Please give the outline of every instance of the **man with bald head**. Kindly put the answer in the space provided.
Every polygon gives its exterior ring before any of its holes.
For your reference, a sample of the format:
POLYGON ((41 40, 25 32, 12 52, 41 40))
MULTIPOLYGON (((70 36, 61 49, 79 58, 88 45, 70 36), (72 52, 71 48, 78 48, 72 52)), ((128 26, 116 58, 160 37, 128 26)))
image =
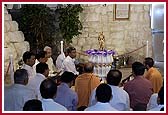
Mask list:
POLYGON ((100 80, 98 76, 97 78, 97 76, 93 74, 93 68, 94 68, 93 64, 89 62, 90 63, 86 63, 84 66, 84 73, 78 76, 75 81, 75 91, 77 92, 78 96, 78 107, 83 106, 88 106, 89 102, 89 100, 91 93, 93 90, 94 89, 100 84, 100 80))

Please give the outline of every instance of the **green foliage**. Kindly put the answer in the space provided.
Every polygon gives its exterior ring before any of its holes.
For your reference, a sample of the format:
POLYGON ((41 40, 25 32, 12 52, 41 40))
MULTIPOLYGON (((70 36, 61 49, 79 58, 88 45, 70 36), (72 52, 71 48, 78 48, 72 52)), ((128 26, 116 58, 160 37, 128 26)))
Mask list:
POLYGON ((82 30, 82 25, 79 19, 79 12, 80 14, 83 10, 84 9, 80 6, 82 5, 77 4, 73 5, 74 4, 68 4, 67 6, 59 9, 60 12, 59 23, 60 21, 59 26, 63 37, 66 41, 68 43, 72 42, 72 39, 73 37, 78 35, 81 34, 80 30, 82 30))
POLYGON ((53 40, 52 36, 53 30, 54 32, 54 27, 53 23, 54 17, 51 13, 51 10, 46 5, 42 4, 26 4, 20 9, 21 11, 21 16, 22 18, 20 26, 21 29, 25 35, 25 38, 30 42, 32 49, 40 49, 44 47, 45 45, 50 44, 51 44, 53 40))
POLYGON ((31 51, 32 50, 36 49, 42 49, 45 45, 54 46, 55 48, 55 43, 57 43, 61 38, 61 40, 64 39, 68 45, 71 42, 73 37, 78 35, 81 34, 80 30, 82 30, 82 25, 79 19, 79 13, 83 11, 83 9, 80 5, 76 4, 67 5, 66 7, 61 7, 61 8, 56 10, 56 11, 51 10, 47 5, 43 4, 24 4, 20 10, 19 18, 20 16, 19 23, 19 28, 24 34, 26 42, 27 40, 30 44, 31 51))

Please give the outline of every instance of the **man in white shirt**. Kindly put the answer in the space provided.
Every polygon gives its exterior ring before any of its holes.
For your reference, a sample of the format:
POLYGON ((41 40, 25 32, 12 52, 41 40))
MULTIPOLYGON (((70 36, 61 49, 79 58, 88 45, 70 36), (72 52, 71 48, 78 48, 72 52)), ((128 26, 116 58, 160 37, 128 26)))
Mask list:
POLYGON ((58 56, 56 60, 56 67, 58 70, 59 71, 63 71, 63 62, 68 55, 67 50, 66 48, 65 51, 58 56))
POLYGON ((48 53, 45 51, 39 51, 36 55, 36 60, 34 65, 33 66, 33 67, 36 72, 36 65, 41 62, 42 63, 46 63, 48 59, 46 55, 48 53))
POLYGON ((43 111, 67 111, 67 109, 63 106, 55 102, 54 101, 53 99, 56 95, 57 89, 57 85, 53 80, 49 79, 45 79, 41 84, 40 87, 40 91, 42 98, 42 105, 43 111))
POLYGON ((48 64, 50 72, 49 70, 49 74, 54 74, 52 73, 56 72, 56 68, 53 62, 53 60, 51 56, 52 56, 52 48, 48 46, 46 46, 45 45, 44 50, 46 53, 46 58, 48 58, 47 62, 46 63, 48 64))
POLYGON ((158 106, 149 110, 150 111, 161 111, 162 108, 164 108, 164 86, 162 86, 158 93, 158 97, 157 100, 158 106))
POLYGON ((109 102, 110 100, 111 98, 112 100, 112 91, 109 85, 108 85, 104 83, 100 84, 96 89, 96 96, 95 94, 97 102, 96 104, 85 109, 85 111, 117 111, 116 109, 111 106, 109 102))
POLYGON ((158 93, 153 93, 151 96, 147 105, 147 110, 153 109, 154 108, 158 106, 157 100, 158 96, 158 93))
POLYGON ((33 52, 27 51, 23 54, 23 59, 24 63, 22 68, 27 70, 29 78, 29 82, 31 78, 32 79, 36 74, 36 72, 33 67, 33 66, 35 63, 35 54, 31 53, 33 52))
POLYGON ((4 110, 7 111, 22 111, 23 109, 24 104, 29 100, 37 98, 36 97, 34 91, 30 89, 26 86, 28 82, 28 75, 27 70, 23 69, 19 69, 15 71, 14 76, 14 84, 10 85, 12 86, 5 87, 4 92, 4 110))
POLYGON ((74 73, 75 75, 79 75, 79 73, 76 69, 75 63, 74 63, 76 55, 76 49, 73 47, 69 47, 67 50, 68 55, 63 62, 63 65, 64 71, 68 71, 74 73))
POLYGON ((47 64, 45 63, 38 63, 36 67, 36 76, 30 80, 29 84, 28 82, 28 87, 34 90, 37 95, 38 99, 41 100, 40 87, 41 82, 47 78, 49 73, 49 69, 47 64))
MULTIPOLYGON (((118 70, 110 70, 107 75, 106 81, 107 79, 107 84, 111 87, 112 91, 113 99, 111 100, 110 101, 111 106, 120 111, 129 111, 130 109, 130 102, 128 93, 126 91, 119 87, 119 83, 120 83, 122 77, 122 73, 118 70)), ((96 103, 95 94, 95 89, 92 93, 92 95, 90 99, 91 99, 90 101, 90 105, 94 105, 96 103)))

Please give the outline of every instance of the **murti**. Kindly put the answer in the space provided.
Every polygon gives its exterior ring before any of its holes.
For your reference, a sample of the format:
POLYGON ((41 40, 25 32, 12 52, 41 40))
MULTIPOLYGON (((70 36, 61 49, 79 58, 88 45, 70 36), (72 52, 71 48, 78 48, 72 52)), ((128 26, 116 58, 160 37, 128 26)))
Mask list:
POLYGON ((99 46, 100 44, 99 50, 104 50, 105 46, 105 35, 104 37, 103 32, 100 32, 99 37, 98 35, 99 46))

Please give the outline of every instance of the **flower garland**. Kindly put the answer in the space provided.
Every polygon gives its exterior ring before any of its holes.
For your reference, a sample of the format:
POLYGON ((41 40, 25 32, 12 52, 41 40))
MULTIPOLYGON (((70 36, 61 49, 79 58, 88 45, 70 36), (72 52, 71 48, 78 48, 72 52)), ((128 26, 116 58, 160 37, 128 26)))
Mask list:
POLYGON ((86 50, 85 53, 87 53, 89 55, 102 55, 106 56, 109 55, 115 55, 117 53, 113 50, 101 50, 93 49, 89 49, 91 50, 86 50))

